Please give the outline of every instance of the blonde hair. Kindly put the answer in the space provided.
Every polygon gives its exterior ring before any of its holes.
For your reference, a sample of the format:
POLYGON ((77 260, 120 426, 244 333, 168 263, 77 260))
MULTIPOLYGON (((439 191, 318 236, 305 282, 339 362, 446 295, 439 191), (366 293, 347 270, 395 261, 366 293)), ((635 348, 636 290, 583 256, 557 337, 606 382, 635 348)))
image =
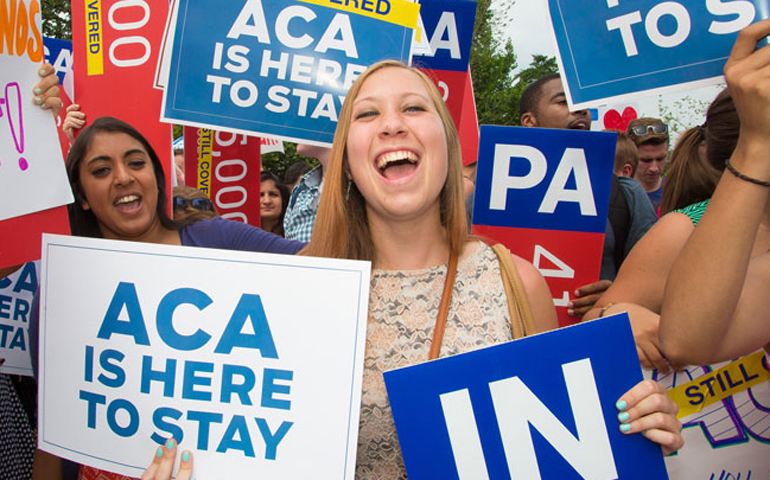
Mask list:
POLYGON ((451 116, 438 90, 430 79, 422 72, 397 61, 387 60, 372 65, 358 77, 349 90, 341 110, 328 166, 324 176, 324 186, 310 244, 303 250, 303 254, 322 257, 373 260, 375 253, 366 211, 366 201, 348 177, 350 170, 347 149, 348 133, 351 125, 353 104, 363 85, 372 74, 386 68, 400 68, 412 72, 421 79, 441 119, 446 134, 448 167, 446 180, 440 194, 440 221, 445 231, 445 238, 452 252, 459 254, 468 238, 468 231, 462 181, 462 158, 458 134, 451 116))

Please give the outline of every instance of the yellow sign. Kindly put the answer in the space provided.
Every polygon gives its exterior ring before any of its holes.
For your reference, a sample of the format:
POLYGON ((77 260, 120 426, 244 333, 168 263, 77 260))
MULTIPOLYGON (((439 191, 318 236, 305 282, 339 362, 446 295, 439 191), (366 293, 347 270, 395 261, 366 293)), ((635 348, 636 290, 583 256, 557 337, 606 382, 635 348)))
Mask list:
POLYGON ((103 44, 103 32, 101 0, 84 0, 85 4, 85 27, 87 59, 87 72, 88 76, 101 75, 104 73, 103 44))
POLYGON ((199 129, 198 140, 198 169, 197 188, 203 192, 208 196, 210 196, 212 162, 213 142, 213 130, 207 129, 199 129))
POLYGON ((706 407, 763 382, 770 380, 770 375, 764 362, 764 352, 760 351, 748 356, 738 359, 719 369, 708 373, 686 384, 675 387, 667 392, 669 396, 679 407, 678 418, 683 418, 699 411, 706 407))
POLYGON ((406 0, 298 0, 307 3, 324 6, 381 20, 405 27, 416 29, 418 24, 420 4, 406 0))

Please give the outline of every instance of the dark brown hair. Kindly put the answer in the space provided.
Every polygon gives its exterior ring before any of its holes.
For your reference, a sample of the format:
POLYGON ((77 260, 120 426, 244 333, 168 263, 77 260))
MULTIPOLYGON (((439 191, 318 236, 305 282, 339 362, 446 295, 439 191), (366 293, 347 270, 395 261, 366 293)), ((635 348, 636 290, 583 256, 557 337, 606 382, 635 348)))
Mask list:
POLYGON ((731 156, 738 140, 740 123, 738 115, 728 89, 723 89, 708 108, 705 125, 689 129, 681 135, 672 154, 661 199, 661 215, 710 198, 724 169, 724 161, 731 156), (700 154, 699 147, 702 141, 706 141, 706 154, 704 159, 700 154))
POLYGON ((73 235, 99 238, 103 237, 97 219, 92 210, 84 210, 82 204, 85 198, 80 179, 79 167, 94 138, 101 133, 122 133, 128 135, 141 143, 151 160, 158 190, 158 199, 156 207, 156 212, 161 223, 166 229, 180 229, 179 225, 169 218, 167 211, 168 200, 165 188, 166 183, 165 176, 160 159, 155 151, 141 133, 132 126, 121 120, 111 117, 100 117, 89 126, 83 129, 72 146, 66 159, 65 166, 75 200, 68 208, 71 231, 73 235))
POLYGON ((270 232, 283 237, 285 236, 283 222, 289 201, 290 193, 287 186, 283 184, 277 176, 270 172, 264 171, 261 172, 260 183, 264 183, 266 181, 272 181, 280 193, 282 203, 281 208, 280 215, 276 223, 270 231, 270 232))

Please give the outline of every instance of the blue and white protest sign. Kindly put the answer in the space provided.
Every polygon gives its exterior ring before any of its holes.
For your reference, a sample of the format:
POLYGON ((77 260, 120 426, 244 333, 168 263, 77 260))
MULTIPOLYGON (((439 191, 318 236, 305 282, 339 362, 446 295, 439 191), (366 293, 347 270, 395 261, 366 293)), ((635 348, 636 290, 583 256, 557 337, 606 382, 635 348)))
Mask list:
POLYGON ((448 1, 444 0, 422 0, 420 4, 420 24, 423 34, 413 47, 413 65, 423 69, 442 70, 467 73, 469 63, 477 5, 475 1, 465 0, 448 1))
POLYGON ((385 373, 385 380, 409 480, 557 479, 562 480, 594 479, 655 480, 668 478, 660 447, 640 435, 626 435, 620 432, 615 405, 620 396, 641 380, 642 376, 631 329, 626 313, 479 350, 385 373))
POLYGON ((514 253, 533 263, 548 281, 562 326, 579 321, 579 317, 570 317, 567 312, 570 293, 579 287, 599 280, 616 143, 616 133, 532 128, 488 126, 484 125, 481 129, 473 219, 473 232, 502 243, 514 253))
POLYGON ((369 262, 275 255, 48 235, 44 237, 41 284, 39 445, 44 451, 84 464, 138 478, 160 443, 173 436, 182 448, 195 453, 195 478, 251 478, 289 479, 306 478, 353 479, 359 415, 370 271, 369 262))
POLYGON ((768 0, 711 0, 707 1, 609 0, 592 3, 590 7, 584 3, 567 0, 548 0, 548 6, 557 47, 557 58, 562 75, 566 82, 565 88, 570 107, 574 109, 626 101, 630 98, 715 84, 723 81, 722 74, 723 67, 739 31, 754 22, 768 17, 770 6, 768 0))
POLYGON ((180 0, 170 70, 165 92, 163 116, 165 120, 192 126, 253 133, 313 144, 331 144, 339 113, 347 91, 357 76, 371 64, 385 58, 409 62, 413 28, 404 25, 417 24, 419 5, 403 0, 377 0, 358 2, 315 0, 246 0, 222 2, 218 0, 180 0))
POLYGON ((70 41, 57 39, 49 37, 43 37, 44 49, 44 57, 46 61, 52 65, 59 79, 59 83, 62 84, 66 74, 72 71, 72 42, 70 41))
POLYGON ((33 376, 29 348, 28 326, 33 297, 38 287, 39 269, 38 262, 30 262, 23 265, 19 270, 5 278, 0 279, 0 357, 5 360, 0 367, 0 373, 33 376))

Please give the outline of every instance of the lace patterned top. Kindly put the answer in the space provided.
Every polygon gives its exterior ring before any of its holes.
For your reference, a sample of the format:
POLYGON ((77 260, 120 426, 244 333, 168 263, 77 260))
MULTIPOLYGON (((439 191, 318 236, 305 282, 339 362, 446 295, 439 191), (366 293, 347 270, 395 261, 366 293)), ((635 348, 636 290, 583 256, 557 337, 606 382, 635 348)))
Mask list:
MULTIPOLYGON (((387 370, 416 364, 427 361, 446 275, 446 264, 426 269, 411 271, 394 271, 374 270, 371 282, 360 422, 356 471, 356 480, 407 480, 382 373, 387 370)), ((509 314, 497 256, 489 246, 479 243, 475 250, 460 258, 440 355, 444 357, 511 340, 512 336, 509 314)))

